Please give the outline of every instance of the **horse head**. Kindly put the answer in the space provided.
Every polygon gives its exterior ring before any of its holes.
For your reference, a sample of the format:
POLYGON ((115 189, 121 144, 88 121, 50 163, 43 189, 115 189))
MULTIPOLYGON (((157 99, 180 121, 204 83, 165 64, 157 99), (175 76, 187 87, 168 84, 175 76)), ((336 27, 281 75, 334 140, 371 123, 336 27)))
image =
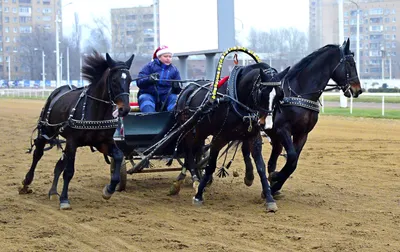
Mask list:
POLYGON ((276 69, 270 68, 262 70, 260 68, 260 80, 257 98, 258 109, 260 113, 259 125, 263 125, 263 129, 271 129, 273 126, 273 112, 275 107, 283 93, 281 87, 281 82, 291 67, 287 67, 286 69, 278 73, 276 69))
POLYGON ((113 60, 107 52, 106 57, 107 64, 110 70, 107 79, 108 93, 110 100, 116 104, 118 109, 118 116, 122 117, 127 115, 130 110, 129 100, 130 90, 130 84, 132 80, 129 70, 131 66, 134 56, 133 54, 126 62, 121 62, 113 60))
POLYGON ((340 60, 334 69, 332 73, 332 78, 338 85, 343 91, 346 97, 350 97, 352 96, 356 98, 362 93, 361 85, 359 80, 355 62, 354 57, 354 53, 350 51, 350 40, 348 39, 339 47, 340 53, 340 60))

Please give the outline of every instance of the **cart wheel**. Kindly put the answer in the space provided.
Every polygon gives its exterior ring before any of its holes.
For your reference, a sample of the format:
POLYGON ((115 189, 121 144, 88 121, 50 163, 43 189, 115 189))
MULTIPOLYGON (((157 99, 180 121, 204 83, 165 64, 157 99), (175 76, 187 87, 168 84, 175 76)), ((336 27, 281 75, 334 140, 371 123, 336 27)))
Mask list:
MULTIPOLYGON (((116 191, 124 191, 126 188, 127 179, 127 175, 126 162, 124 157, 121 164, 120 173, 120 181, 116 188, 116 191)), ((110 168, 110 173, 112 174, 114 170, 115 166, 114 159, 112 158, 109 160, 111 161, 110 168)))

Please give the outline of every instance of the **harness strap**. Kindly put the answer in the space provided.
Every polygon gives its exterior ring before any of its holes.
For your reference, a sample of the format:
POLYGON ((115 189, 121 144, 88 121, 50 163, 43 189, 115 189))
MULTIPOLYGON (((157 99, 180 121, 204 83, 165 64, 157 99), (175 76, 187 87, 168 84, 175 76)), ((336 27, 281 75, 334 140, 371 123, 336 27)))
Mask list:
POLYGON ((305 108, 311 110, 318 112, 319 112, 319 103, 314 101, 299 97, 284 97, 280 104, 283 106, 292 106, 292 105, 305 108))

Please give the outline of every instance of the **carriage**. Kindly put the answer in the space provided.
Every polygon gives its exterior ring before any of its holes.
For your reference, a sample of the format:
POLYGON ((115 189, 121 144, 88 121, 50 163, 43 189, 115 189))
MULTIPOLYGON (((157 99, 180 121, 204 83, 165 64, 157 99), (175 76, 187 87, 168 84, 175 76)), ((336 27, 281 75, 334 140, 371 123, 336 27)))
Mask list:
MULTIPOLYGON (((167 127, 171 117, 175 115, 171 112, 166 111, 150 113, 144 113, 140 112, 138 104, 131 101, 131 112, 123 118, 120 118, 119 126, 114 135, 114 140, 119 149, 124 153, 124 159, 121 168, 121 175, 119 184, 117 190, 124 190, 126 186, 127 174, 159 172, 180 171, 185 172, 184 161, 184 151, 183 147, 175 146, 176 140, 179 134, 183 129, 175 131, 174 137, 168 139, 168 144, 160 146, 164 139, 157 139, 161 132, 167 127), (150 169, 153 165, 148 161, 151 160, 167 160, 167 165, 170 166, 174 158, 181 167, 173 167, 150 169), (157 149, 151 152, 155 148, 157 149)), ((216 89, 224 83, 227 79, 220 80, 222 70, 222 66, 227 55, 233 52, 244 52, 254 59, 255 62, 260 62, 259 57, 252 52, 243 47, 232 47, 221 54, 217 67, 214 80, 209 82, 215 99, 216 89)), ((209 158, 209 140, 202 148, 202 157, 196 164, 196 172, 199 179, 202 177, 204 170, 209 158)), ((113 172, 114 166, 113 160, 110 161, 110 171, 113 172)), ((182 82, 191 83, 196 82, 195 80, 182 80, 182 82)), ((196 120, 197 116, 192 116, 189 120, 196 120)), ((233 145, 228 145, 227 150, 233 145)), ((236 62, 237 55, 234 56, 236 62)))
MULTIPOLYGON (((175 158, 181 167, 175 167, 151 169, 153 165, 148 162, 147 164, 137 167, 135 161, 142 160, 147 149, 157 142, 157 137, 168 124, 171 117, 174 116, 172 112, 162 111, 164 112, 144 113, 140 112, 136 103, 131 103, 132 109, 128 115, 120 119, 119 127, 117 129, 114 135, 114 140, 119 149, 124 153, 124 159, 121 168, 121 174, 119 186, 117 190, 124 190, 126 185, 127 178, 127 174, 159 172, 181 171, 185 163, 182 161, 184 149, 178 148, 174 156, 175 148, 174 141, 173 141, 163 148, 157 151, 152 155, 151 159, 156 160, 167 160, 169 166, 172 164, 172 160, 175 158)), ((203 158, 197 164, 198 175, 201 177, 203 168, 207 163, 209 156, 208 152, 209 146, 207 143, 203 148, 203 158)), ((113 160, 111 158, 110 167, 110 171, 113 172, 114 166, 113 160)))

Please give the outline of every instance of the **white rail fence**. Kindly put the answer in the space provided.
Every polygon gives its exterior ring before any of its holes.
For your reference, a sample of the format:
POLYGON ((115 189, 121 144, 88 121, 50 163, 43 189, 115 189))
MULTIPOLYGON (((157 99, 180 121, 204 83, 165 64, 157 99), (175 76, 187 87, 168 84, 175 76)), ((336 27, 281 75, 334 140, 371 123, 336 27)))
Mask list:
MULTIPOLYGON (((43 99, 47 98, 54 89, 47 89, 27 88, 23 89, 19 88, 11 88, 9 89, 0 89, 0 98, 12 98, 43 99)), ((381 97, 381 104, 380 106, 382 110, 382 116, 384 116, 386 107, 385 104, 385 97, 399 97, 399 102, 400 100, 400 93, 364 93, 359 97, 372 96, 377 97, 381 97)), ((322 94, 321 99, 321 105, 322 103, 321 112, 324 113, 325 111, 325 97, 330 96, 335 96, 339 98, 340 93, 331 92, 327 92, 322 94)), ((137 101, 137 89, 131 89, 131 94, 130 99, 133 103, 137 101)), ((354 113, 353 112, 354 104, 357 104, 358 100, 357 102, 353 102, 353 98, 351 98, 348 106, 350 109, 350 114, 354 113)), ((399 103, 395 103, 395 109, 399 108, 399 114, 400 112, 400 101, 399 103)), ((338 102, 338 107, 340 106, 338 102)), ((389 104, 392 105, 393 103, 389 104)))
MULTIPOLYGON (((385 114, 385 97, 399 97, 399 103, 394 103, 394 107, 398 107, 400 114, 400 93, 362 93, 360 97, 370 96, 375 97, 381 97, 381 104, 382 116, 386 115, 385 114)), ((339 100, 340 94, 341 93, 330 92, 326 92, 321 95, 321 99, 320 100, 322 105, 321 110, 322 114, 323 113, 325 112, 324 107, 325 109, 325 97, 330 96, 336 96, 339 100)), ((354 113, 353 112, 354 104, 354 99, 358 99, 352 97, 348 100, 350 100, 349 104, 350 114, 354 113)))
MULTIPOLYGON (((46 99, 51 93, 54 89, 30 88, 11 88, 9 89, 0 89, 0 98, 18 98, 37 99, 46 99)), ((136 102, 137 100, 137 89, 131 90, 130 101, 136 102)))

